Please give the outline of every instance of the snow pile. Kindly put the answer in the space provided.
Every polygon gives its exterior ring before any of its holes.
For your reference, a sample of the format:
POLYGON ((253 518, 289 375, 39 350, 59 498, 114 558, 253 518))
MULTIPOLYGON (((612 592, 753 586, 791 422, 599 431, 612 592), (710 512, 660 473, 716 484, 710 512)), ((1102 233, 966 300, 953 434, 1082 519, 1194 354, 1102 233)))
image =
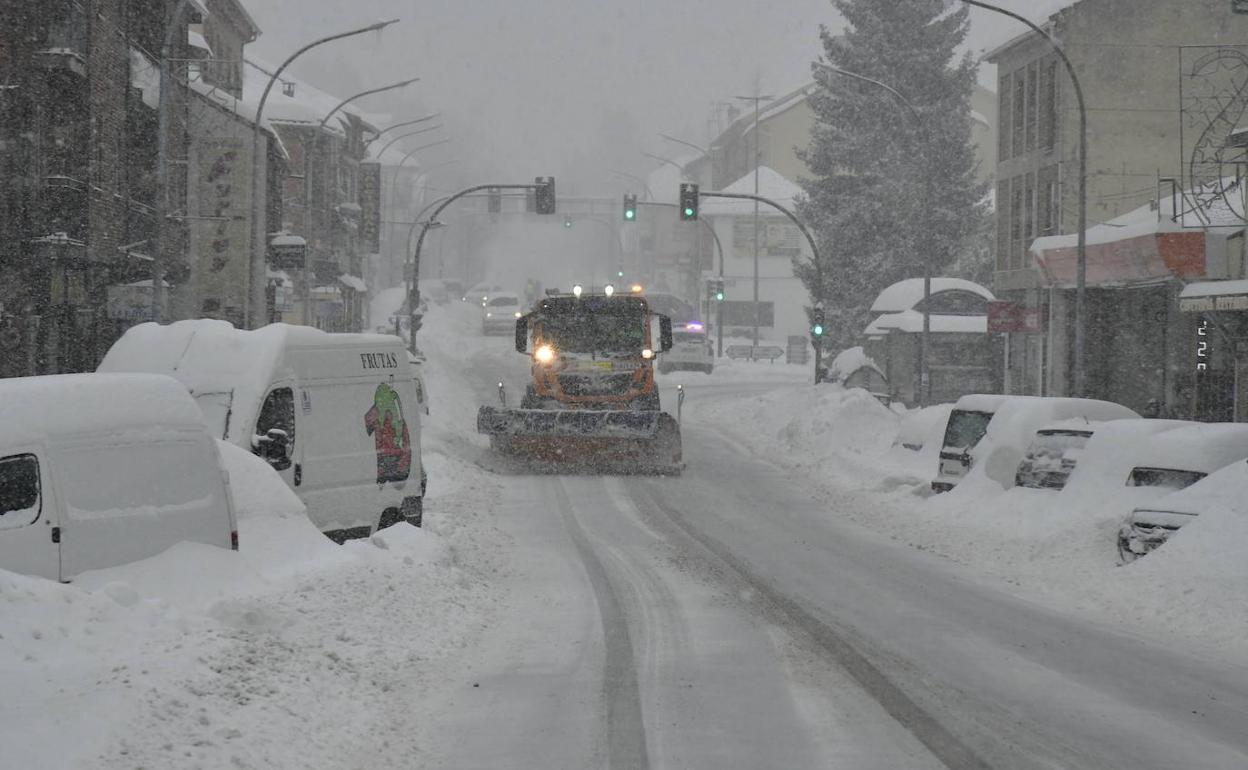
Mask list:
POLYGON ((868 367, 883 375, 882 371, 874 361, 865 352, 862 346, 847 348, 836 356, 828 367, 828 378, 836 382, 842 382, 850 375, 862 368, 868 367))

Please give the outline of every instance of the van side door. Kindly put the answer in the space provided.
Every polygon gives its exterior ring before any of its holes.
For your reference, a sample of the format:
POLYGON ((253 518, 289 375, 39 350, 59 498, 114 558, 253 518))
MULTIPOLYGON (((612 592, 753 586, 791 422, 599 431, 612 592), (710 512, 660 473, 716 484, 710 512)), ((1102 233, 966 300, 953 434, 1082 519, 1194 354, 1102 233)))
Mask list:
POLYGON ((8 451, 0 457, 0 569, 57 580, 60 576, 59 522, 52 492, 52 476, 49 472, 45 456, 33 449, 27 451, 8 451))

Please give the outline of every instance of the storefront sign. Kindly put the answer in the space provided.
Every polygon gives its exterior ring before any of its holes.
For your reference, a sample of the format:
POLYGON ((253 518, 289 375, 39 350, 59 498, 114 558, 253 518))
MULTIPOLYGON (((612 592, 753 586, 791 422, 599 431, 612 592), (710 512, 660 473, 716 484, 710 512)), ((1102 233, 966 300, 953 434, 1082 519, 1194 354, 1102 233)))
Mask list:
POLYGON ((1043 329, 1043 322, 1040 308, 1025 307, 1017 303, 1002 301, 988 302, 987 333, 1041 333, 1043 329))
POLYGON ((107 287, 107 317, 116 320, 141 322, 155 320, 153 309, 153 291, 150 282, 146 284, 114 285, 107 287))
MULTIPOLYGON (((799 229, 786 221, 771 217, 764 217, 759 220, 760 256, 771 257, 795 257, 800 255, 803 239, 799 229)), ((739 216, 733 219, 734 228, 733 245, 735 252, 739 257, 752 254, 754 240, 754 218, 739 216)))
POLYGON ((1179 298, 1179 308, 1181 312, 1237 311, 1248 310, 1248 295, 1230 295, 1226 296, 1214 296, 1179 298))
POLYGON ((361 209, 360 238, 360 246, 363 253, 380 253, 381 197, 381 167, 379 163, 360 163, 359 168, 360 177, 359 188, 359 201, 361 209))

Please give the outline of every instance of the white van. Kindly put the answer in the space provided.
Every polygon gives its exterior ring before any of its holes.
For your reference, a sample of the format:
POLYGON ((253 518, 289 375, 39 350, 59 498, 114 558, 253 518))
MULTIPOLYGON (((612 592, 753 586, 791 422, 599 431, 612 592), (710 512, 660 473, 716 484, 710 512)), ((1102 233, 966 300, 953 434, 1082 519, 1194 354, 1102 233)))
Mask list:
POLYGON ((264 457, 306 505, 310 519, 334 541, 364 536, 402 520, 420 526, 425 480, 420 454, 420 418, 417 395, 407 352, 398 336, 363 334, 332 334, 308 327, 275 324, 253 331, 238 330, 226 321, 194 320, 163 326, 149 323, 133 327, 113 346, 98 369, 103 372, 142 371, 172 375, 184 385, 198 403, 211 434, 264 457))
POLYGON ((85 571, 120 565, 153 556, 182 540, 238 549, 236 519, 216 443, 204 428, 200 412, 180 384, 167 377, 147 375, 98 375, 87 374, 0 379, 0 569, 65 581, 85 571))

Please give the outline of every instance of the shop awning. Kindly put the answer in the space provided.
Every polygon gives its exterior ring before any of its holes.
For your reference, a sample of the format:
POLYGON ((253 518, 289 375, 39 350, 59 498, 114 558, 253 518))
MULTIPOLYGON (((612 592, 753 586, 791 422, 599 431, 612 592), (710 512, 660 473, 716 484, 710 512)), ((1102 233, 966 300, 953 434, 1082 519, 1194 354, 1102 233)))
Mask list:
MULTIPOLYGON (((864 331, 865 335, 873 337, 895 331, 903 333, 921 333, 923 328, 923 313, 913 310, 881 315, 869 324, 864 331)), ((932 333, 987 334, 987 315, 956 316, 952 315, 934 315, 930 316, 929 325, 932 333)))
POLYGON ((338 277, 339 282, 352 289, 358 292, 363 293, 367 292, 367 286, 362 278, 348 274, 343 274, 338 277))
POLYGON ((1179 295, 1179 311, 1184 312, 1201 312, 1222 310, 1239 311, 1248 311, 1248 280, 1198 281, 1187 285, 1179 295))

